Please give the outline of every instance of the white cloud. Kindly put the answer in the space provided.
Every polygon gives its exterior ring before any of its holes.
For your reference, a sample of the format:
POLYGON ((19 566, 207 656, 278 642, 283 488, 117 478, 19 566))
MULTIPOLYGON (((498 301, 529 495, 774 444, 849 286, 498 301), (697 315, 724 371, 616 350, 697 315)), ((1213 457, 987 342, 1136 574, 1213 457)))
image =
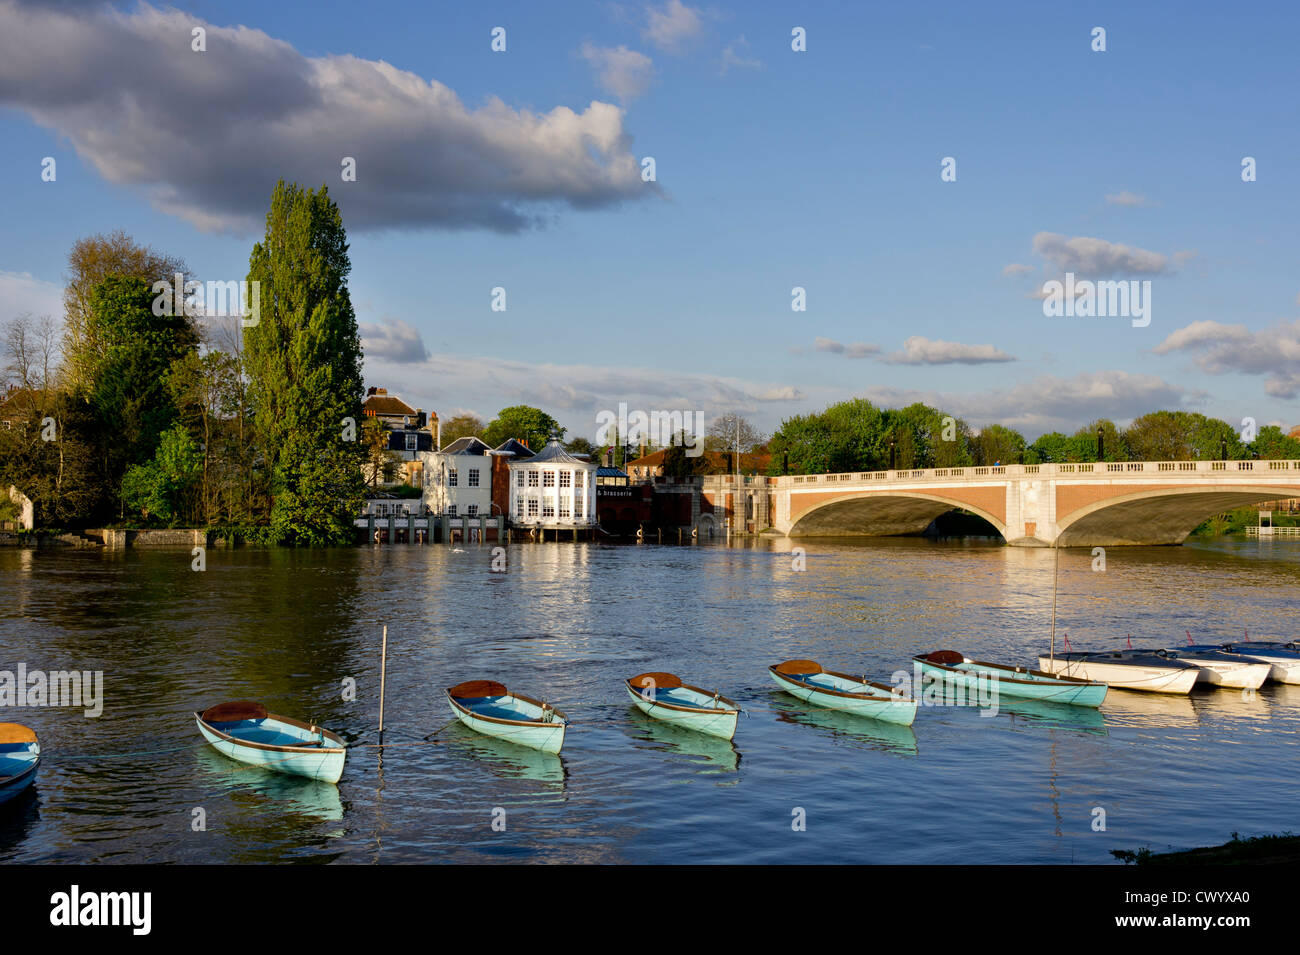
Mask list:
POLYGON ((603 89, 618 97, 625 104, 642 95, 648 88, 654 74, 652 58, 621 45, 616 48, 597 47, 588 42, 580 48, 580 55, 591 64, 596 73, 597 80, 603 89))
POLYGON ((858 342, 845 344, 835 340, 823 337, 817 337, 814 342, 814 346, 817 350, 852 358, 862 358, 877 354, 881 351, 880 346, 874 344, 858 342))
POLYGON ((657 194, 657 185, 643 183, 618 106, 594 101, 579 112, 562 105, 540 113, 511 107, 495 97, 470 110, 448 86, 380 61, 340 53, 311 57, 255 28, 211 25, 188 13, 141 4, 128 13, 104 6, 30 7, 0 0, 0 105, 15 108, 71 143, 79 155, 110 183, 142 189, 155 207, 206 230, 260 232, 272 187, 279 178, 316 185, 328 181, 350 230, 394 228, 483 228, 512 233, 545 221, 560 204, 584 210, 657 194), (207 53, 190 51, 190 30, 202 24, 207 32, 207 53), (356 159, 357 181, 341 182, 343 157, 356 159))
POLYGON ((501 407, 522 403, 537 406, 557 417, 576 434, 593 435, 598 410, 617 409, 619 402, 627 402, 629 409, 698 411, 709 418, 730 411, 753 414, 763 408, 804 400, 805 395, 799 388, 778 383, 751 381, 687 371, 668 371, 658 368, 520 361, 483 356, 433 354, 420 363, 400 362, 366 351, 365 379, 402 395, 408 403, 435 410, 446 420, 442 407, 489 409, 479 416, 489 420, 501 407))
POLYGON ((1203 392, 1170 384, 1157 376, 1113 370, 1078 374, 1068 378, 1046 375, 1007 387, 967 393, 949 393, 880 387, 868 389, 864 395, 874 402, 897 407, 920 401, 956 414, 976 426, 998 423, 1020 430, 1031 440, 1043 433, 1056 430, 1072 432, 1093 419, 1104 417, 1123 425, 1139 415, 1158 409, 1182 407, 1204 396, 1203 392))
POLYGON ((747 56, 750 46, 745 36, 741 35, 724 48, 721 59, 720 74, 725 76, 731 69, 761 69, 764 63, 759 59, 747 56))
POLYGON ((646 26, 643 32, 646 39, 661 49, 670 52, 679 52, 686 42, 700 34, 703 28, 703 24, 699 9, 690 7, 678 0, 670 0, 661 7, 647 6, 646 11, 646 26))
POLYGON ((383 358, 396 363, 423 362, 428 356, 420 331, 401 319, 385 316, 375 323, 363 323, 359 325, 364 353, 367 357, 383 358))
POLYGON ((1155 275, 1168 273, 1168 261, 1165 255, 1097 238, 1083 237, 1070 238, 1056 233, 1040 232, 1033 237, 1034 251, 1063 272, 1072 272, 1083 278, 1105 278, 1124 275, 1155 275))
POLYGON ((1265 391, 1270 396, 1286 399, 1295 398, 1300 392, 1300 320, 1285 322, 1257 331, 1252 331, 1240 324, 1232 325, 1206 320, 1194 322, 1172 333, 1152 350, 1157 354, 1167 354, 1179 351, 1197 353, 1196 364, 1204 371, 1211 374, 1237 373, 1266 376, 1265 391))
POLYGON ((1035 268, 1024 264, 1013 263, 1006 266, 1002 271, 1002 276, 1015 277, 1032 273, 1035 268))
POLYGON ((1000 350, 991 344, 975 345, 928 339, 922 336, 911 336, 904 341, 903 350, 884 357, 882 361, 889 364, 922 365, 1002 363, 1016 361, 1015 357, 1000 350))
POLYGON ((1107 204, 1128 207, 1142 207, 1155 205, 1155 203, 1148 198, 1144 196, 1127 191, 1123 191, 1113 194, 1106 194, 1105 199, 1107 204))
POLYGON ((21 315, 28 314, 37 318, 48 315, 59 321, 63 314, 63 285, 39 279, 25 272, 0 271, 0 322, 6 322, 21 315))

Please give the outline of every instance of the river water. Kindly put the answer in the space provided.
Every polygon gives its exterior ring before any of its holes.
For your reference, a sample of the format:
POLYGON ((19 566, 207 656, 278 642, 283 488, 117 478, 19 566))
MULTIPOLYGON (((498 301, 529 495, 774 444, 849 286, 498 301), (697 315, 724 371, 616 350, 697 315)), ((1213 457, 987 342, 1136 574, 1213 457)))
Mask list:
MULTIPOLYGON (((1205 846, 1243 835, 1299 830, 1300 687, 1268 685, 1251 700, 1232 690, 1198 690, 1186 699, 1112 691, 1102 709, 1001 707, 991 718, 974 707, 923 707, 910 730, 814 710, 776 690, 765 667, 794 656, 887 682, 917 652, 951 647, 985 659, 1032 664, 1049 641, 1054 553, 982 542, 884 539, 659 547, 558 543, 511 546, 506 573, 493 572, 490 547, 396 546, 329 551, 209 550, 201 573, 187 551, 0 550, 0 669, 103 671, 103 715, 88 719, 79 708, 2 708, 0 718, 33 726, 46 754, 35 789, 0 810, 0 862, 703 862, 1110 863, 1110 848, 1205 846), (355 743, 338 787, 243 768, 200 744, 192 711, 241 697, 328 727, 355 743), (574 721, 559 759, 487 740, 453 724, 441 688, 483 676, 554 703, 574 721), (627 704, 620 680, 646 670, 667 670, 735 699, 745 710, 733 746, 653 723, 627 704), (382 625, 389 627, 385 750, 375 749, 382 625)), ((1300 543, 1221 540, 1170 548, 1110 548, 1103 571, 1088 550, 1060 551, 1057 628, 1078 649, 1183 643, 1296 634, 1300 543)))

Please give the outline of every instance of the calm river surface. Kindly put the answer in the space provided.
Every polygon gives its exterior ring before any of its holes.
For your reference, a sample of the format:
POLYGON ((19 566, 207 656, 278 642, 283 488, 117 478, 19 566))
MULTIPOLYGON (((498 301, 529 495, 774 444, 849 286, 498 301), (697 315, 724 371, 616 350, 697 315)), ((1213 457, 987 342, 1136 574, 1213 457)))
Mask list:
MULTIPOLYGON (((806 571, 793 570, 790 541, 684 547, 549 544, 511 546, 508 573, 491 573, 491 549, 404 546, 319 552, 208 550, 206 572, 193 572, 188 551, 0 550, 0 668, 103 670, 105 702, 97 720, 69 708, 4 708, 0 718, 36 728, 46 756, 34 791, 0 811, 0 862, 481 862, 485 861, 1042 863, 1111 862, 1110 848, 1216 845, 1237 833, 1300 832, 1300 688, 1268 684, 1253 700, 1226 689, 1179 699, 1112 691, 1101 712, 1019 709, 1005 702, 991 719, 972 707, 923 707, 910 730, 809 709, 772 686, 766 665, 796 656, 885 681, 917 652, 952 647, 988 659, 1031 664, 1048 644, 1054 553, 981 543, 896 540, 806 542, 806 571), (242 767, 201 746, 191 712, 228 699, 257 698, 273 711, 314 720, 361 744, 376 740, 381 624, 389 625, 386 737, 387 749, 353 748, 338 788, 242 767), (516 749, 453 726, 441 688, 483 676, 556 703, 573 721, 561 759, 516 749), (730 696, 746 709, 733 747, 652 723, 628 705, 619 681, 644 670, 666 670, 730 696), (796 807, 806 813, 806 831, 791 829, 796 807), (342 698, 345 678, 356 680, 356 700, 342 698), (207 830, 193 831, 198 808, 207 830)), ((1186 628, 1199 640, 1296 635, 1300 543, 1223 541, 1170 548, 1111 548, 1101 573, 1086 549, 1061 552, 1058 624, 1078 649, 1184 643, 1186 628)))

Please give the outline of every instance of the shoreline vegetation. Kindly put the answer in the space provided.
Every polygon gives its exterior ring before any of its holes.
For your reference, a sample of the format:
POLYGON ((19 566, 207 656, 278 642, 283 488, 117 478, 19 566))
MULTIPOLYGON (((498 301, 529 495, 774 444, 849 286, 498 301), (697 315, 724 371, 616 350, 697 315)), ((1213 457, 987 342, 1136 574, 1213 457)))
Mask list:
POLYGON ((1293 865, 1300 862, 1300 837, 1289 833, 1243 838, 1234 832, 1231 839, 1223 845, 1157 853, 1148 848, 1133 850, 1111 850, 1111 854, 1118 860, 1127 864, 1142 866, 1235 865, 1293 865))

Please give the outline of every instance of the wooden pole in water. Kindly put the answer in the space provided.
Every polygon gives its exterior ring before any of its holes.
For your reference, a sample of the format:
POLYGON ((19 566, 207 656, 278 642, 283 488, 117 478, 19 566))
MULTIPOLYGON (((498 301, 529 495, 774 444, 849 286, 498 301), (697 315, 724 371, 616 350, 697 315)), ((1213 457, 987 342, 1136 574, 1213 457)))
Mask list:
POLYGON ((1054 540, 1053 544, 1054 558, 1053 597, 1051 627, 1051 644, 1049 654, 1049 658, 1052 662, 1053 670, 1054 668, 1054 657, 1055 631, 1057 604, 1057 583, 1059 575, 1059 548, 1054 540))
POLYGON ((384 624, 383 633, 381 655, 381 680, 380 697, 379 720, 379 740, 381 745, 384 731, 384 707, 386 683, 386 660, 387 626, 384 624))

